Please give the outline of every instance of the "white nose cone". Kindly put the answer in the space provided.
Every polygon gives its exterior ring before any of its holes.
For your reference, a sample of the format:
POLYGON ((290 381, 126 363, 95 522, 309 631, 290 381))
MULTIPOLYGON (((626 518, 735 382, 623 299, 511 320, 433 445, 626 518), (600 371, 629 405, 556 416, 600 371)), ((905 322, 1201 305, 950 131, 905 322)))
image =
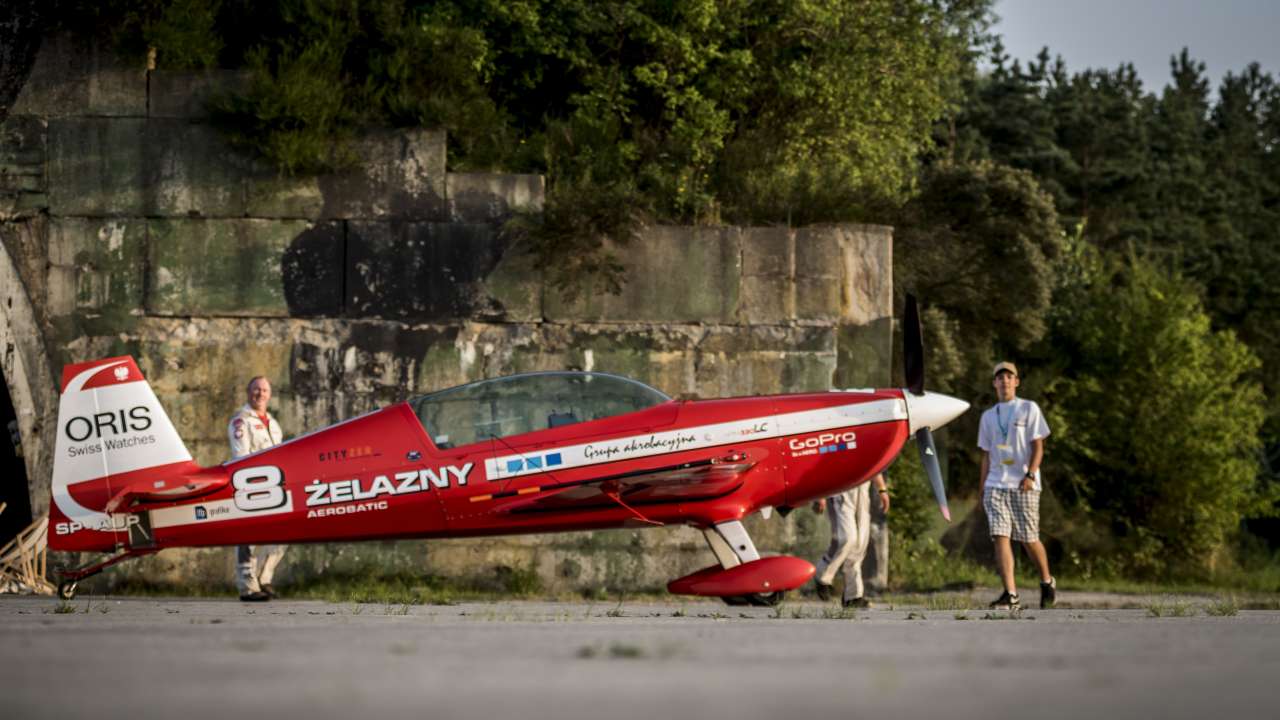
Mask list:
POLYGON ((904 389, 903 393, 907 408, 909 427, 909 431, 913 436, 920 428, 938 429, 962 414, 970 407, 969 403, 947 395, 927 391, 922 395, 915 395, 904 389))

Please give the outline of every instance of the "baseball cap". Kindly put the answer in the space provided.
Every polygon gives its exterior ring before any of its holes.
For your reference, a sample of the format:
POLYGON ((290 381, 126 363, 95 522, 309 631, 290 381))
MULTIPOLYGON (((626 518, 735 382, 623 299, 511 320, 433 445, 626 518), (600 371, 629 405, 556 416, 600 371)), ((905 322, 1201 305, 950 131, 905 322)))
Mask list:
POLYGON ((1011 373, 1016 377, 1018 377, 1018 372, 1016 367, 1012 362, 1002 361, 995 365, 991 375, 994 377, 1003 371, 1007 371, 1011 373))

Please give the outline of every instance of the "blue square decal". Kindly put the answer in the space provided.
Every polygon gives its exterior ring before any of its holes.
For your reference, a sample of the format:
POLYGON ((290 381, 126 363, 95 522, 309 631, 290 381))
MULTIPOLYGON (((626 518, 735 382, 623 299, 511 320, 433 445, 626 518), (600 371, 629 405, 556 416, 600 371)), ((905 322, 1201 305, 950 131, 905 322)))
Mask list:
POLYGON ((507 472, 517 472, 523 469, 523 460, 509 460, 507 463, 507 472))
POLYGON ((841 443, 837 445, 837 450, 842 451, 847 449, 847 445, 845 443, 841 443))
POLYGON ((562 464, 562 458, 560 453, 553 453, 545 456, 546 464, 549 467, 557 466, 562 464))
POLYGON ((819 453, 822 454, 826 454, 829 450, 829 446, 821 446, 819 449, 819 453))
POLYGON ((542 457, 531 457, 526 459, 526 464, 529 469, 542 469, 542 457))

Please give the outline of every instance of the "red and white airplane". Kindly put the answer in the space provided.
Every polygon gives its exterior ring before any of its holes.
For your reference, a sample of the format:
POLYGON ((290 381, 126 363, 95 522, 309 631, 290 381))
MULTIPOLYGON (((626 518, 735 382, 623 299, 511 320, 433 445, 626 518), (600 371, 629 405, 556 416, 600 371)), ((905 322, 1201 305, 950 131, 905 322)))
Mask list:
POLYGON ((115 556, 62 574, 59 595, 72 598, 78 581, 123 560, 177 547, 481 536, 685 524, 702 529, 718 564, 669 583, 670 592, 721 597, 732 603, 771 603, 811 579, 815 567, 799 557, 760 555, 741 522, 751 512, 782 512, 862 483, 891 463, 910 436, 915 435, 943 514, 950 518, 930 431, 961 415, 969 403, 924 390, 919 320, 913 299, 908 298, 905 355, 909 388, 679 401, 632 379, 595 372, 532 373, 481 381, 429 394, 318 430, 255 454, 208 468, 196 464, 132 358, 119 357, 67 366, 63 372, 48 540, 53 550, 113 552, 115 556))

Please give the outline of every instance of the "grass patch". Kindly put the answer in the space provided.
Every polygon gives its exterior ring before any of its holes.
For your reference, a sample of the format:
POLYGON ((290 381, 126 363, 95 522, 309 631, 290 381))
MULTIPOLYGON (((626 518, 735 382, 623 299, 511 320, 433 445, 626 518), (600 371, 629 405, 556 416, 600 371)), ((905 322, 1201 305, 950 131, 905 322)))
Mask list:
POLYGON ((1164 617, 1184 617, 1196 615, 1196 608, 1191 604, 1186 602, 1176 601, 1170 602, 1156 602, 1148 604, 1145 609, 1147 610, 1149 616, 1157 618, 1164 617))
POLYGON ((454 605, 462 601, 477 600, 493 600, 535 597, 542 593, 541 583, 534 570, 515 570, 499 566, 492 575, 459 579, 405 572, 383 573, 373 570, 356 573, 328 573, 304 580, 282 589, 286 599, 311 599, 339 603, 394 605, 454 605))
POLYGON ((955 610, 968 610, 973 608, 973 601, 970 596, 951 593, 940 593, 938 594, 931 594, 925 597, 924 604, 925 609, 938 611, 955 610))
POLYGON ((46 611, 46 613, 50 612, 53 614, 71 614, 76 612, 75 606, 71 602, 63 600, 61 601, 50 610, 46 611))
POLYGON ((832 607, 823 607, 822 619, 841 620, 857 620, 857 612, 855 608, 832 607))
POLYGON ((1235 616, 1239 613, 1240 608, 1234 597, 1227 597, 1219 600, 1206 606, 1204 610, 1207 615, 1218 617, 1228 617, 1235 616))

